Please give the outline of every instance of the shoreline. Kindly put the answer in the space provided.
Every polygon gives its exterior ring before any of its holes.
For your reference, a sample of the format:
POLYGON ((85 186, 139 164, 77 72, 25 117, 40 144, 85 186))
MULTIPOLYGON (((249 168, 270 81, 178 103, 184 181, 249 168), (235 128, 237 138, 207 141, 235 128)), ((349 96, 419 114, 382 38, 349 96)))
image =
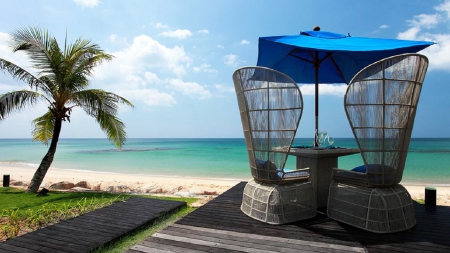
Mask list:
MULTIPOLYGON (((251 178, 245 179, 230 179, 191 177, 185 177, 139 174, 130 174, 111 172, 103 172, 50 168, 45 177, 41 186, 51 190, 92 191, 100 191, 120 193, 147 194, 186 197, 211 198, 221 194, 241 181, 247 181, 251 178), (67 182, 62 184, 59 182, 67 182)), ((0 170, 2 175, 10 174, 10 186, 25 189, 27 184, 29 183, 36 169, 35 167, 29 167, 25 165, 13 164, 0 164, 0 170)), ((424 199, 425 187, 429 186, 437 188, 437 205, 441 205, 450 206, 450 186, 442 186, 430 184, 414 184, 402 183, 414 200, 420 199, 424 199)))

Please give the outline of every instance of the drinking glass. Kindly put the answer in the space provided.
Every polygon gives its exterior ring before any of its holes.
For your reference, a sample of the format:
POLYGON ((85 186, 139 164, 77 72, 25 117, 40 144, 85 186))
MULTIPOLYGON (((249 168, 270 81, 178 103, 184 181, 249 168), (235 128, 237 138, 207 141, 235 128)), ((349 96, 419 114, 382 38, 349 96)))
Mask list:
POLYGON ((316 141, 319 147, 321 146, 321 145, 325 140, 323 133, 319 132, 320 133, 316 134, 316 141))
POLYGON ((333 146, 334 142, 334 137, 328 136, 328 144, 331 146, 333 146))

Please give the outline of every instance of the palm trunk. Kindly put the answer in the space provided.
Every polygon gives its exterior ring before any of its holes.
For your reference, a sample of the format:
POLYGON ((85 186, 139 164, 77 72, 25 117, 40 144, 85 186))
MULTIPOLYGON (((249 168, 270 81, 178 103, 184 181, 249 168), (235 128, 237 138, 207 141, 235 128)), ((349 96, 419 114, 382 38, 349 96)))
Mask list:
POLYGON ((31 181, 29 186, 28 187, 27 192, 33 193, 37 193, 38 190, 47 172, 53 161, 54 156, 56 152, 58 142, 62 124, 62 119, 58 118, 55 119, 55 124, 53 132, 53 135, 50 146, 47 152, 47 153, 42 160, 31 181))

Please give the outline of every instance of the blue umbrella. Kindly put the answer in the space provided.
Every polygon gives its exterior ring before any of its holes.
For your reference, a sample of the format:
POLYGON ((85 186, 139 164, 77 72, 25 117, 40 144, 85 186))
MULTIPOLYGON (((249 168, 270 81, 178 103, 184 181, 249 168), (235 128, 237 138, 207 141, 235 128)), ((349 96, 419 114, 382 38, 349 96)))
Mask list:
POLYGON ((296 82, 306 84, 311 83, 315 83, 315 129, 318 130, 318 83, 348 83, 355 74, 368 65, 384 58, 395 55, 406 53, 414 53, 434 44, 433 42, 375 38, 353 37, 346 35, 323 31, 306 31, 297 35, 262 37, 259 38, 259 48, 257 65, 271 68, 287 74, 296 82))

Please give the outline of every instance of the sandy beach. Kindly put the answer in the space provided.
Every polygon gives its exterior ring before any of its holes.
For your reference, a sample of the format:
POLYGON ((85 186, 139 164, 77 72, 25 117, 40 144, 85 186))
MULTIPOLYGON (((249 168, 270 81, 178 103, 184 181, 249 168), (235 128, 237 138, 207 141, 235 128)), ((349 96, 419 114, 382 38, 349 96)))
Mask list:
MULTIPOLYGON (((241 181, 246 181, 250 179, 234 180, 213 179, 205 178, 175 177, 167 177, 133 174, 106 173, 98 172, 91 172, 50 168, 41 186, 49 189, 60 190, 83 191, 91 190, 112 192, 119 193, 131 193, 188 197, 196 197, 209 199, 213 197, 221 194, 241 181)), ((34 173, 36 168, 23 166, 14 164, 0 164, 0 175, 10 174, 10 186, 21 188, 25 188, 30 181, 34 173)), ((429 185, 425 186, 434 186, 437 190, 437 205, 443 205, 450 206, 450 187, 444 187, 429 185)), ((410 185, 403 183, 401 184, 407 188, 413 199, 424 199, 425 185, 410 185)))

